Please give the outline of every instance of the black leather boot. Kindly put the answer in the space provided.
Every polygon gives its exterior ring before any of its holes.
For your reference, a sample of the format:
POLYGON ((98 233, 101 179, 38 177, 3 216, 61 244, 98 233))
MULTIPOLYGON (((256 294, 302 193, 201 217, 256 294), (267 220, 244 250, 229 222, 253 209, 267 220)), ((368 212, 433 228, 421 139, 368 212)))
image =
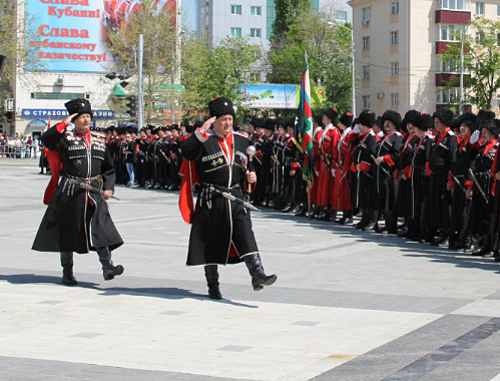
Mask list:
POLYGON ((114 279, 114 277, 122 274, 124 270, 123 266, 120 265, 114 266, 111 260, 111 253, 108 247, 102 247, 96 249, 100 261, 102 265, 103 275, 104 280, 110 280, 114 279))
POLYGON ((63 267, 63 271, 62 282, 63 284, 73 286, 73 285, 77 285, 77 282, 73 274, 73 252, 61 252, 60 255, 61 266, 63 267))
POLYGON ((205 276, 207 281, 208 290, 208 294, 211 299, 218 300, 223 299, 219 288, 219 284, 218 280, 219 278, 218 269, 218 265, 206 265, 204 268, 205 272, 205 276))
POLYGON ((269 286, 275 283, 277 276, 273 274, 274 275, 267 276, 264 272, 263 265, 262 267, 261 259, 259 254, 251 254, 253 255, 248 255, 243 258, 247 267, 252 278, 252 286, 255 291, 261 290, 265 286, 269 286))

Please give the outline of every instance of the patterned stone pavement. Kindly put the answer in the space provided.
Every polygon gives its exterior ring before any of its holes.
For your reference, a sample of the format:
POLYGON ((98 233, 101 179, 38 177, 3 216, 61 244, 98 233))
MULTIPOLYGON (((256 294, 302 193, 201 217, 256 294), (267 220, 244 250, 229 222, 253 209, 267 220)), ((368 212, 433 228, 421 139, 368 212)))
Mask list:
POLYGON ((75 275, 80 283, 76 288, 60 285, 61 271, 57 254, 32 252, 30 247, 45 208, 41 201, 49 176, 39 174, 34 160, 0 160, 0 380, 177 380, 181 381, 202 380, 370 381, 391 380, 500 380, 500 265, 491 260, 405 241, 395 237, 357 231, 353 228, 288 216, 267 209, 253 214, 254 228, 267 272, 279 274, 278 283, 262 291, 253 292, 245 265, 228 266, 221 269, 222 302, 208 299, 202 269, 185 267, 189 227, 179 218, 176 193, 116 187, 116 195, 122 200, 109 202, 113 218, 126 243, 114 253, 114 262, 125 266, 124 275, 105 283, 95 253, 75 257, 75 275))

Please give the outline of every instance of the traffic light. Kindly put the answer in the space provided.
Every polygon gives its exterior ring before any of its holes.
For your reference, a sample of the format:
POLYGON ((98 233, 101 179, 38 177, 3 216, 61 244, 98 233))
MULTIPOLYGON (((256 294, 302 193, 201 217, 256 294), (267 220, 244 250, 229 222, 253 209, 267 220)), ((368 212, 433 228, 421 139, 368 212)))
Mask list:
POLYGON ((126 105, 128 109, 126 112, 128 114, 132 117, 135 117, 136 115, 137 103, 136 104, 137 99, 135 95, 131 95, 131 96, 126 97, 127 102, 126 105))

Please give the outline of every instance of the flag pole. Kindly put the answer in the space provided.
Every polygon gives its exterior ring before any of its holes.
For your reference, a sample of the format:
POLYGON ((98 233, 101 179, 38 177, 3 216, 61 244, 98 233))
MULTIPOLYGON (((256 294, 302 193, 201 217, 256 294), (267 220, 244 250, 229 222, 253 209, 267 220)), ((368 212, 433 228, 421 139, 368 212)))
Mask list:
MULTIPOLYGON (((308 212, 308 219, 311 220, 312 211, 311 198, 311 191, 312 187, 308 185, 306 188, 308 212)), ((307 50, 305 50, 305 61, 306 67, 308 64, 308 57, 307 50)), ((310 153, 306 153, 307 155, 310 153)))

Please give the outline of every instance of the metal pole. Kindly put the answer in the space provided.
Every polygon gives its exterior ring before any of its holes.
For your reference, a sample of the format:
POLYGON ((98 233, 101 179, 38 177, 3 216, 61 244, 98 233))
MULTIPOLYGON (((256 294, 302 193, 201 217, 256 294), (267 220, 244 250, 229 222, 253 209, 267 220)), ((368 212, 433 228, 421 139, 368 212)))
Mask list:
POLYGON ((352 25, 350 30, 351 38, 351 56, 350 54, 351 62, 351 80, 352 102, 352 108, 351 112, 354 117, 356 116, 356 95, 355 93, 356 89, 355 76, 355 69, 354 48, 354 33, 352 25))
POLYGON ((138 129, 140 130, 144 125, 144 119, 143 96, 143 35, 140 33, 138 43, 138 129))
POLYGON ((463 53, 464 47, 464 43, 463 39, 466 36, 462 35, 461 47, 460 68, 460 88, 459 109, 459 115, 463 115, 462 114, 464 99, 464 82, 463 84, 464 78, 464 51, 463 53))

